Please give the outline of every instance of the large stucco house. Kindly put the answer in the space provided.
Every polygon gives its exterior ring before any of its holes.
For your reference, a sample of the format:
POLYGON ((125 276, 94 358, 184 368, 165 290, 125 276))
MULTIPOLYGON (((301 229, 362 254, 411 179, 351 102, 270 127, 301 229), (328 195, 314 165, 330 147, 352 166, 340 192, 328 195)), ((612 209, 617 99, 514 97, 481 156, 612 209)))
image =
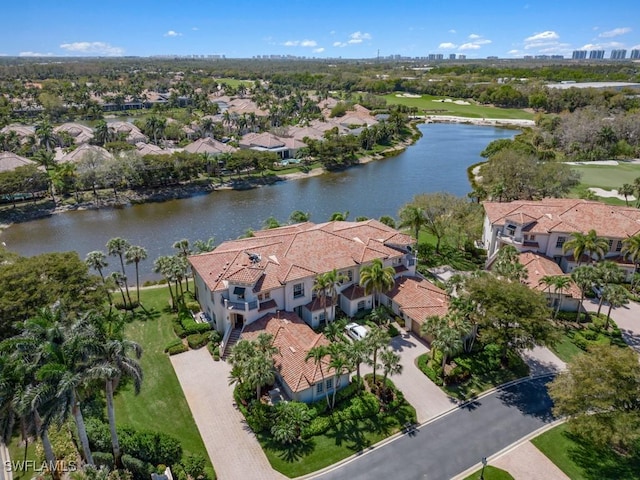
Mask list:
POLYGON ((623 239, 640 233, 640 210, 628 207, 607 205, 599 202, 576 199, 557 199, 550 198, 536 201, 484 202, 485 216, 483 230, 482 243, 488 254, 488 264, 503 245, 512 245, 520 252, 535 252, 551 259, 558 264, 564 273, 570 273, 580 263, 584 264, 592 260, 586 254, 580 259, 574 259, 571 251, 563 252, 563 246, 575 232, 586 233, 591 230, 595 230, 599 236, 608 240, 609 248, 605 255, 605 259, 615 262, 623 269, 628 280, 634 273, 634 265, 622 256, 623 239))

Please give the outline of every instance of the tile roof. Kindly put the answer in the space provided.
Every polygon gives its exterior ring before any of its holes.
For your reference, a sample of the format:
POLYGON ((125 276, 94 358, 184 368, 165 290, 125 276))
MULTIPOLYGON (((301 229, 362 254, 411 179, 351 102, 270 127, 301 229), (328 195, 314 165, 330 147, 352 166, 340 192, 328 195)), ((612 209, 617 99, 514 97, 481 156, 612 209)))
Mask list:
POLYGON ((276 313, 270 313, 244 327, 241 338, 251 341, 257 339, 259 334, 264 333, 273 335, 273 344, 280 351, 274 355, 274 367, 293 392, 298 392, 306 389, 325 378, 333 375, 333 369, 329 368, 330 356, 325 356, 318 366, 312 359, 306 361, 306 355, 312 347, 323 345, 327 346, 331 344, 323 334, 314 332, 310 327, 293 312, 280 311, 276 313))
POLYGON ((421 324, 430 316, 436 315, 441 316, 447 315, 449 302, 446 292, 427 280, 421 277, 402 277, 397 279, 394 288, 385 294, 389 298, 398 304, 401 310, 419 324, 421 324))
POLYGON ((142 142, 146 142, 147 138, 134 124, 127 122, 117 121, 107 123, 109 129, 113 130, 117 134, 126 134, 126 140, 133 143, 142 142))
POLYGON ((94 135, 93 130, 85 125, 77 123, 69 122, 56 127, 53 130, 54 133, 67 132, 74 140, 76 144, 88 143, 92 140, 94 135))
POLYGON ((5 151, 0 153, 0 172, 12 171, 19 167, 29 165, 37 165, 37 162, 28 159, 20 156, 14 153, 5 151))
POLYGON ((204 153, 209 154, 230 153, 237 150, 233 147, 223 143, 209 137, 205 137, 197 140, 185 146, 184 150, 190 153, 204 153))
POLYGON ((18 137, 27 137, 35 134, 35 126, 30 126, 18 124, 10 124, 0 129, 0 133, 6 134, 12 131, 15 132, 18 137))
POLYGON ((609 205, 599 202, 577 199, 560 199, 548 198, 537 201, 517 201, 505 203, 493 202, 484 202, 485 211, 491 223, 495 225, 502 225, 514 218, 520 218, 524 220, 532 218, 531 224, 526 228, 526 232, 548 234, 552 232, 567 233, 579 232, 586 233, 592 229, 602 236, 622 238, 640 233, 640 210, 630 207, 609 205))
POLYGON ((370 220, 363 222, 332 222, 317 224, 309 222, 255 232, 254 237, 224 242, 211 252, 189 257, 190 262, 212 292, 226 290, 229 281, 237 280, 245 283, 255 278, 254 291, 267 291, 292 281, 310 277, 336 269, 340 270, 368 262, 375 258, 392 258, 403 254, 393 246, 405 247, 414 243, 413 239, 375 220, 370 220), (248 256, 248 252, 260 255, 260 261, 252 264, 248 256))
POLYGON ((65 163, 77 163, 81 161, 88 155, 94 155, 101 160, 112 159, 113 155, 103 148, 95 145, 83 144, 82 145, 62 157, 58 162, 65 163))
POLYGON ((256 147, 268 149, 275 149, 285 147, 285 140, 268 132, 263 133, 248 133, 241 138, 239 142, 240 146, 250 147, 256 147))
POLYGON ((353 284, 340 292, 342 296, 350 300, 353 300, 367 297, 368 296, 365 292, 364 288, 359 285, 353 284))
MULTIPOLYGON (((519 262, 527 269, 528 275, 526 283, 530 288, 540 291, 545 291, 549 289, 545 284, 541 283, 542 278, 546 276, 566 276, 570 278, 570 275, 564 274, 559 265, 550 258, 534 252, 524 252, 519 254, 519 262)), ((570 284, 563 292, 577 299, 581 299, 581 294, 580 290, 572 280, 570 284)))
POLYGON ((163 149, 160 147, 152 144, 148 144, 143 142, 137 142, 136 145, 137 153, 142 156, 149 155, 171 155, 172 151, 168 149, 163 149))

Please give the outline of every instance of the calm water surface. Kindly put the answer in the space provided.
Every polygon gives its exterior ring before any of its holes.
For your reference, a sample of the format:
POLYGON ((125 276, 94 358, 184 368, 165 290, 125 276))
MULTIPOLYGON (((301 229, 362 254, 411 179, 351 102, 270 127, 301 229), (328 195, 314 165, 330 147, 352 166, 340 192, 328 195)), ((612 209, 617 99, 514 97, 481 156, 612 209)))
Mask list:
POLYGON ((494 139, 514 137, 516 131, 490 127, 453 124, 426 124, 419 127, 424 137, 398 156, 355 167, 344 172, 279 183, 271 186, 244 191, 221 191, 186 199, 132 206, 122 209, 107 209, 70 212, 12 226, 0 233, 0 239, 6 243, 8 248, 23 255, 31 255, 52 251, 77 251, 82 258, 90 251, 104 248, 110 238, 119 236, 148 249, 149 259, 141 264, 141 275, 151 279, 152 261, 160 255, 172 253, 171 243, 182 238, 193 240, 215 237, 217 243, 240 236, 249 228, 259 229, 266 218, 272 216, 285 223, 291 212, 296 209, 311 213, 311 221, 324 222, 336 211, 350 211, 349 220, 359 216, 378 218, 383 215, 397 216, 398 210, 416 194, 427 192, 446 191, 462 197, 471 190, 465 172, 468 166, 481 160, 479 153, 494 139))

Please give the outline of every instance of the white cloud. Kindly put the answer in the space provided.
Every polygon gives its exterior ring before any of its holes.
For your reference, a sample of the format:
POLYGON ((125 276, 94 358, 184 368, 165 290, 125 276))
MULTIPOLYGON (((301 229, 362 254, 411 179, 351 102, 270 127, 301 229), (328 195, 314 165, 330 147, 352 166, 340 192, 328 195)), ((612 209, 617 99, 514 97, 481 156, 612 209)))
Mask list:
POLYGON ((372 40, 372 36, 368 33, 358 31, 353 33, 348 37, 350 37, 347 43, 350 44, 359 44, 363 42, 365 40, 372 40))
POLYGON ((462 44, 459 48, 459 50, 476 50, 481 48, 480 45, 470 42, 468 43, 462 44))
POLYGON ((455 34, 458 32, 454 29, 450 29, 449 31, 448 29, 448 33, 455 34))
POLYGON ((318 43, 314 40, 310 40, 304 39, 306 40, 289 40, 283 43, 283 46, 290 47, 316 47, 318 43))
POLYGON ((507 52, 507 53, 511 55, 516 55, 520 54, 520 51, 516 49, 514 49, 507 52))
POLYGON ((633 30, 629 27, 619 27, 621 28, 616 28, 612 30, 603 32, 598 35, 601 38, 610 38, 618 36, 623 35, 632 31, 633 30))
POLYGON ((620 48, 624 47, 624 44, 614 41, 609 42, 599 43, 590 43, 585 45, 580 48, 582 50, 603 50, 615 48, 620 48))
POLYGON ((105 42, 85 42, 78 42, 64 43, 60 45, 60 48, 70 52, 103 56, 120 56, 124 54, 124 48, 113 46, 105 42))
POLYGON ((192 29, 190 30, 197 31, 200 29, 198 27, 192 27, 192 29))
POLYGON ((476 39, 481 38, 481 35, 475 34, 473 33, 469 35, 468 38, 473 40, 476 39))
POLYGON ((634 46, 632 46, 631 49, 632 50, 640 49, 640 44, 634 46))
POLYGON ((22 57, 48 57, 53 56, 53 53, 43 53, 28 51, 22 51, 24 52, 19 52, 19 56, 22 57))
POLYGON ((342 42, 337 41, 333 43, 334 48, 335 47, 346 47, 348 43, 342 42))
POLYGON ((336 31, 334 30, 332 30, 328 33, 331 35, 335 35, 336 31))
POLYGON ((492 41, 488 39, 484 38, 480 35, 471 33, 468 38, 472 40, 471 41, 463 44, 458 47, 458 50, 464 51, 465 50, 476 50, 480 49, 482 45, 490 44, 492 41))
POLYGON ((555 40, 559 39, 559 35, 554 31, 545 31, 543 32, 537 33, 529 37, 525 38, 525 42, 533 42, 549 40, 555 40))
POLYGON ((324 47, 321 47, 313 49, 313 52, 316 53, 321 53, 325 51, 325 48, 324 47))
POLYGON ((162 36, 167 37, 175 37, 182 36, 182 33, 177 32, 173 30, 169 30, 162 36))
POLYGON ((453 43, 449 42, 443 42, 445 43, 441 43, 438 48, 445 49, 453 49, 457 48, 457 45, 453 43))

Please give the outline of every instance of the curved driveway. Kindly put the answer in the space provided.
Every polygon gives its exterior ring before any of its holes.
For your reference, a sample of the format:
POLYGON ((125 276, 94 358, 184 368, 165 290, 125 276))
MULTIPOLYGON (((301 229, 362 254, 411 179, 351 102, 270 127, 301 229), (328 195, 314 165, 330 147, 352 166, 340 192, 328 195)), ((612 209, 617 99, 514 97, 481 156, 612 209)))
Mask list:
POLYGON ((447 480, 478 463, 482 457, 489 457, 554 420, 551 412, 552 402, 548 395, 546 385, 553 377, 530 379, 502 388, 475 401, 464 405, 452 412, 422 426, 412 435, 405 434, 394 441, 373 449, 330 471, 313 478, 325 480, 340 479, 385 480, 392 478, 396 480, 414 479, 447 480))

